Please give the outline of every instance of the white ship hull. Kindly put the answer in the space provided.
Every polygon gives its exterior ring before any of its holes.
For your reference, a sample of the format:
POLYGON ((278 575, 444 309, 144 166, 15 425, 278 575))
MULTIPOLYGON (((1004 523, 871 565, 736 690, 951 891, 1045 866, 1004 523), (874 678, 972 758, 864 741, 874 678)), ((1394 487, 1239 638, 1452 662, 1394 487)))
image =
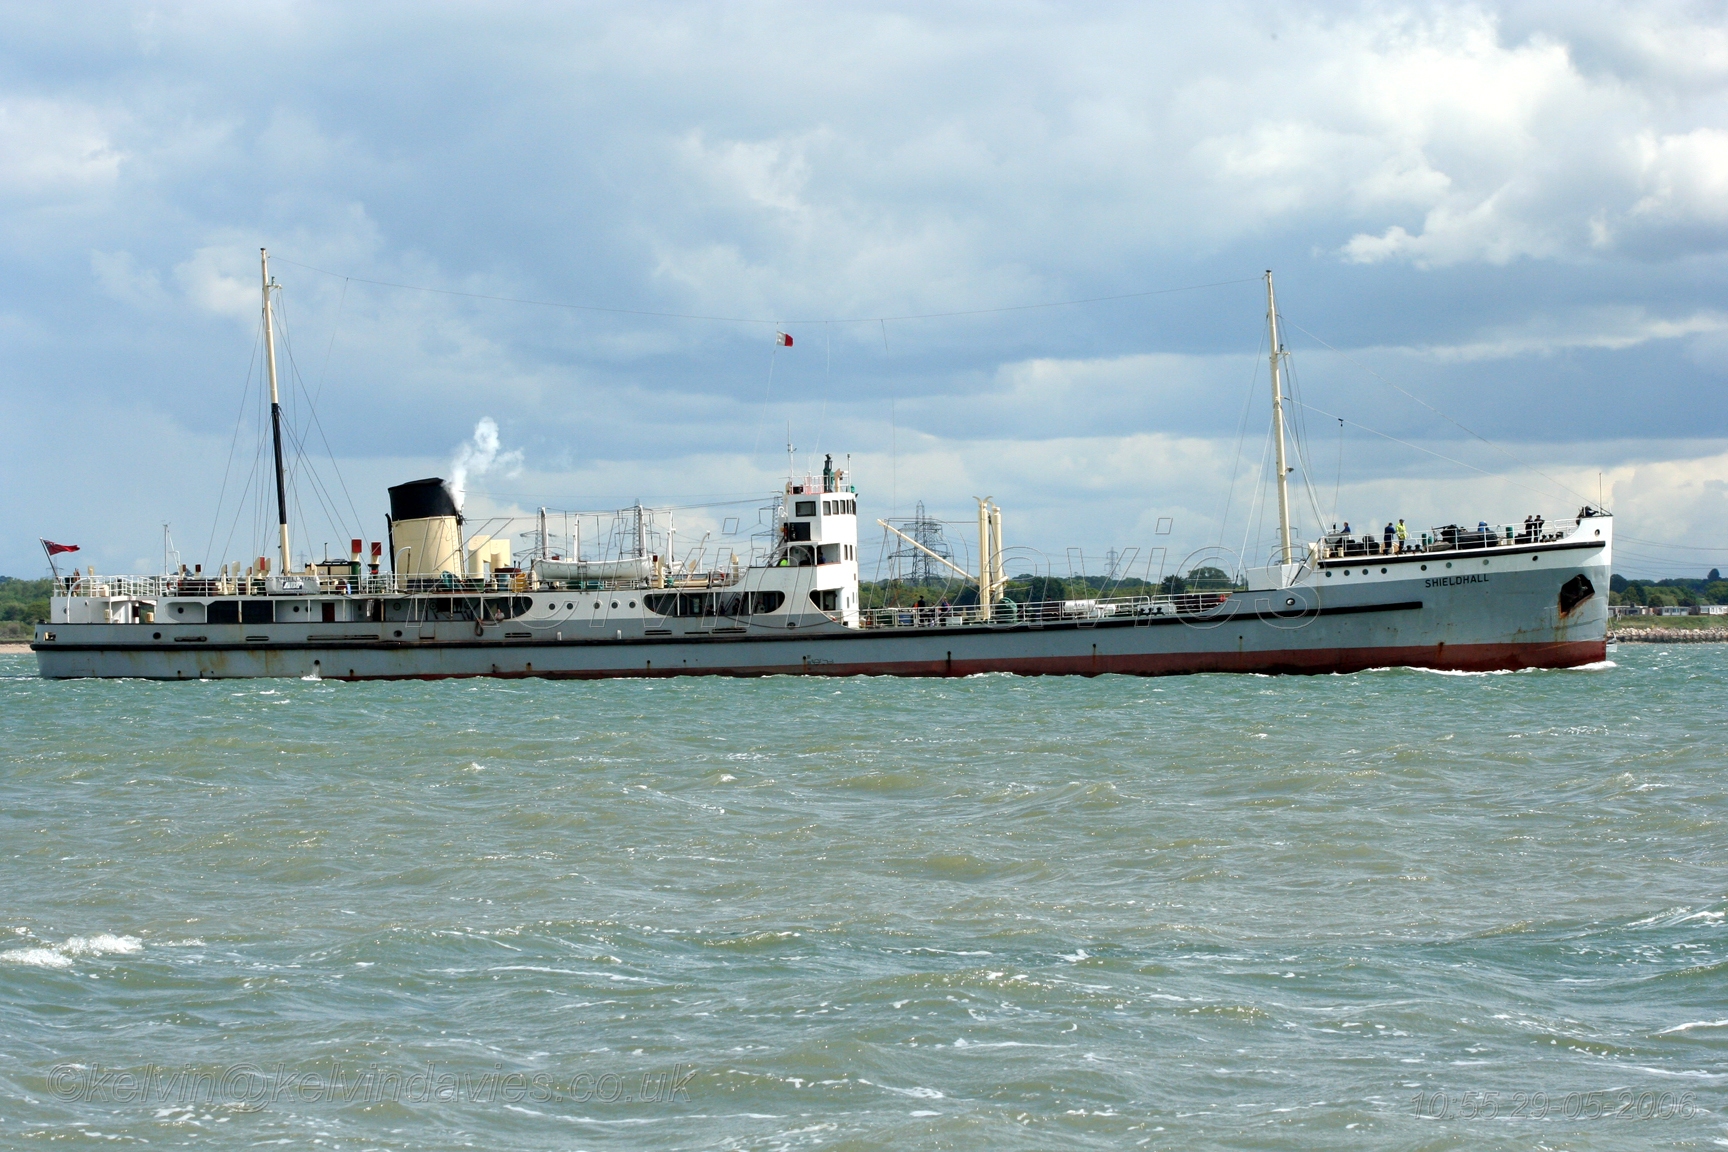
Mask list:
POLYGON ((1054 606, 1012 607, 993 622, 945 625, 934 609, 901 610, 887 627, 864 627, 822 615, 682 619, 612 612, 609 598, 586 600, 601 610, 584 618, 569 592, 534 593, 528 612, 501 622, 196 624, 64 624, 39 627, 34 647, 44 677, 134 677, 171 680, 312 676, 347 680, 489 676, 562 678, 797 675, 1162 674, 1209 672, 1322 673, 1395 665, 1474 671, 1575 666, 1605 658, 1611 518, 1584 519, 1563 541, 1532 545, 1323 561, 1289 587, 1236 593, 1204 612, 1175 601, 1121 601, 1078 619, 1054 606))

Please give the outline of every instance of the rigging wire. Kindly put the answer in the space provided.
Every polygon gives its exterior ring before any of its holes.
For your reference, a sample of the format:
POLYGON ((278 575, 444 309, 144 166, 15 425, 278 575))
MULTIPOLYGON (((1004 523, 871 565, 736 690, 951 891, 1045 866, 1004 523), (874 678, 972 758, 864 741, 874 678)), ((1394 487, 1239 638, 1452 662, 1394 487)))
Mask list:
POLYGON ((1260 343, 1255 354, 1243 412, 1239 425, 1238 438, 1223 515, 1220 519, 1219 546, 1223 544, 1224 534, 1227 530, 1228 517, 1233 501, 1233 494, 1240 468, 1242 450, 1245 440, 1245 433, 1258 381, 1258 364, 1266 348, 1267 334, 1263 331, 1260 338, 1260 343))
POLYGON ((1616 542, 1625 541, 1643 545, 1677 551, 1702 552, 1709 554, 1728 554, 1728 547, 1703 548, 1642 539, 1621 533, 1615 533, 1616 542))
POLYGON ((1242 547, 1238 555, 1238 565, 1244 564, 1250 535, 1255 532, 1255 522, 1256 510, 1262 508, 1265 486, 1265 478, 1267 458, 1271 451, 1273 428, 1269 421, 1254 487, 1254 496, 1247 514, 1242 547))
MULTIPOLYGON (((279 311, 282 322, 284 347, 288 357, 292 377, 306 403, 312 427, 316 429, 323 443, 342 492, 350 507, 350 511, 356 518, 357 531, 363 523, 342 476, 333 451, 317 414, 316 397, 306 395, 307 389, 294 355, 285 298, 279 311)), ((333 508, 336 501, 311 466, 302 445, 300 449, 308 474, 312 477, 315 488, 324 489, 332 508, 326 512, 335 527, 345 533, 349 532, 345 521, 333 508)), ((296 432, 295 439, 299 443, 303 438, 296 432)), ((332 348, 335 335, 333 326, 331 342, 332 348)), ((279 292, 279 299, 287 294, 279 292)), ((323 385, 319 383, 320 394, 323 385)))
POLYGON ((1321 415, 1336 419, 1350 424, 1372 434, 1471 470, 1506 482, 1543 496, 1552 495, 1537 488, 1512 479, 1501 473, 1494 473, 1480 467, 1448 456, 1428 448, 1395 437, 1355 421, 1345 421, 1345 419, 1316 406, 1305 405, 1321 415))
MULTIPOLYGON (((221 554, 222 562, 226 562, 232 547, 234 536, 237 531, 240 520, 247 507, 246 498, 258 476, 260 458, 262 451, 262 439, 255 446, 254 455, 251 466, 247 474, 247 482, 238 497, 234 516, 221 554)), ((255 525, 253 554, 257 555, 258 534, 255 525)), ((254 520, 258 518, 254 508, 254 520)))
MULTIPOLYGON (((246 406, 251 394, 250 389, 253 369, 256 365, 261 338, 261 334, 255 338, 246 375, 246 386, 242 389, 240 404, 236 414, 236 421, 219 493, 218 502, 212 516, 211 529, 203 556, 203 562, 210 563, 215 533, 219 527, 223 503, 230 472, 237 448, 239 432, 244 418, 246 406)), ((227 562, 225 553, 222 562, 227 562)))
POLYGON ((1295 446, 1305 489, 1318 526, 1323 529, 1324 520, 1321 514, 1318 498, 1312 482, 1313 469, 1311 455, 1307 448, 1310 443, 1305 407, 1301 401, 1301 389, 1293 358, 1286 353, 1286 374, 1291 384, 1291 401, 1297 405, 1295 446))
MULTIPOLYGON (((260 461, 264 440, 260 434, 254 437, 254 453, 246 475, 246 483, 237 497, 234 514, 220 557, 221 562, 226 562, 242 517, 248 509, 247 498, 258 478, 260 461)), ((255 430, 259 423, 257 412, 261 407, 262 385, 261 380, 257 391, 248 390, 243 394, 242 417, 248 404, 254 405, 255 430)), ((253 519, 258 520, 259 509, 253 506, 253 519)), ((256 529, 253 536, 255 546, 259 540, 256 529)), ((248 383, 252 380, 249 370, 248 383)), ((253 555, 259 554, 254 547, 253 555)), ((260 323, 260 345, 262 328, 260 323)))
POLYGON ((277 256, 277 261, 326 275, 369 285, 457 297, 597 313, 763 325, 842 323, 881 323, 886 348, 885 322, 975 316, 1118 301, 1256 282, 1259 276, 1210 283, 1141 291, 1114 295, 1017 305, 927 313, 883 316, 802 318, 782 320, 634 309, 539 300, 443 289, 365 278, 336 272, 277 256))
POLYGON ((320 371, 320 379, 312 401, 315 410, 323 388, 328 381, 328 369, 345 304, 345 298, 350 282, 345 278, 327 346, 326 357, 320 371))
POLYGON ((826 413, 831 392, 832 324, 825 324, 825 361, 823 399, 817 427, 814 455, 821 455, 821 443, 825 427, 826 413))
POLYGON ((776 342, 771 349, 769 369, 765 388, 764 397, 760 410, 758 424, 752 453, 753 457, 759 455, 762 430, 768 411, 775 366, 780 345, 776 342))
POLYGON ((1344 443, 1344 422, 1343 418, 1338 418, 1339 432, 1337 471, 1335 481, 1334 499, 1332 505, 1332 514, 1330 518, 1335 524, 1337 519, 1341 485, 1342 464, 1344 443))
POLYGON ((1334 346, 1293 321, 1286 321, 1289 325, 1296 328, 1323 346, 1342 357, 1385 385, 1392 388, 1518 464, 1529 469, 1571 495, 1584 501, 1586 505, 1592 504, 1589 499, 1562 482, 1533 467, 1506 449, 1471 429, 1431 404, 1376 371, 1361 361, 1334 346))
MULTIPOLYGON (((878 323, 886 354, 888 350, 886 321, 937 319, 998 314, 1128 300, 1258 282, 1260 276, 1112 295, 997 307, 887 316, 828 317, 785 320, 660 311, 568 303, 435 288, 343 274, 278 256, 277 261, 344 280, 337 312, 338 327, 348 287, 353 283, 455 297, 586 312, 744 324, 783 326, 794 324, 878 323)), ((1296 451, 1304 472, 1304 484, 1316 516, 1324 520, 1312 482, 1312 464, 1307 447, 1308 441, 1305 411, 1309 409, 1339 421, 1340 433, 1339 454, 1333 504, 1334 518, 1340 498, 1344 424, 1350 423, 1372 434, 1489 476, 1495 473, 1327 412, 1302 400, 1299 381, 1291 368, 1291 402, 1297 406, 1298 418, 1293 429, 1296 451)), ((1382 383, 1540 476, 1563 491, 1588 501, 1568 485, 1527 464, 1509 451, 1470 428, 1281 313, 1287 326, 1295 328, 1322 346, 1346 359, 1382 383)), ((310 394, 294 360, 285 308, 283 308, 284 339, 292 372, 302 398, 308 403, 310 430, 315 429, 323 442, 345 498, 358 523, 360 518, 316 411, 316 403, 326 382, 337 329, 333 327, 316 394, 310 394)), ((310 467, 302 433, 291 427, 289 431, 301 456, 294 469, 297 477, 301 464, 305 465, 315 490, 315 497, 335 526, 347 531, 344 518, 336 511, 334 497, 310 467)), ((1233 502, 1234 489, 1240 474, 1241 452, 1245 444, 1245 430, 1252 407, 1252 384, 1239 427, 1238 441, 1224 513, 1220 523, 1220 543, 1233 502)), ((1265 476, 1264 449, 1246 529, 1252 532, 1255 512, 1264 513, 1262 501, 1265 476)), ((754 451, 759 453, 761 429, 770 399, 777 347, 771 355, 767 386, 754 451)), ((825 376, 831 377, 831 328, 827 335, 828 352, 825 376)), ((722 506, 728 501, 683 506, 691 508, 722 506)), ((896 424, 891 401, 891 427, 896 424)), ((1261 351, 1266 350, 1264 333, 1260 345, 1261 351)), ((231 443, 230 466, 235 445, 231 443)), ((222 490, 225 496, 227 471, 222 490)), ((1519 485, 1533 491, 1540 491, 1525 485, 1519 485)))

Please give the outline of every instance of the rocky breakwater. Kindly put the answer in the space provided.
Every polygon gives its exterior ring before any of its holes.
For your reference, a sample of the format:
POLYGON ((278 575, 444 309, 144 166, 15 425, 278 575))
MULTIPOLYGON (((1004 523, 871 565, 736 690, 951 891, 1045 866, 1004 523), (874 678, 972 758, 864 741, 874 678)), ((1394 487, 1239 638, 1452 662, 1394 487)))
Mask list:
POLYGON ((1685 643, 1728 642, 1728 626, 1696 627, 1630 627, 1610 627, 1608 634, 1609 641, 1632 643, 1685 643))

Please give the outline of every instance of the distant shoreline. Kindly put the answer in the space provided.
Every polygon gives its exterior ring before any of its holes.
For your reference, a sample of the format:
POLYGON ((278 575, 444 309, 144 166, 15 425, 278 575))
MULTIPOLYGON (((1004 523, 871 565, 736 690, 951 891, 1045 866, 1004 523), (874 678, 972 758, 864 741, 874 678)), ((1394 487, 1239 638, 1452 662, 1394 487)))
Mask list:
POLYGON ((19 655, 28 654, 32 651, 28 642, 16 642, 6 641, 0 643, 0 655, 19 655))

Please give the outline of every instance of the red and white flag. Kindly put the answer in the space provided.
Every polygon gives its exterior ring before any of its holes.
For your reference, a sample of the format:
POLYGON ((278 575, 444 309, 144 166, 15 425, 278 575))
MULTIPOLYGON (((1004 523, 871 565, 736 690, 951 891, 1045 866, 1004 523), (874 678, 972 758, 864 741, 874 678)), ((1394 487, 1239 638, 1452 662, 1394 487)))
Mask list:
POLYGON ((776 344, 783 347, 790 347, 794 345, 794 340, 792 336, 784 332, 776 332, 776 344))
POLYGON ((50 556, 65 553, 76 552, 80 550, 80 546, 57 543, 43 539, 41 542, 50 556))

